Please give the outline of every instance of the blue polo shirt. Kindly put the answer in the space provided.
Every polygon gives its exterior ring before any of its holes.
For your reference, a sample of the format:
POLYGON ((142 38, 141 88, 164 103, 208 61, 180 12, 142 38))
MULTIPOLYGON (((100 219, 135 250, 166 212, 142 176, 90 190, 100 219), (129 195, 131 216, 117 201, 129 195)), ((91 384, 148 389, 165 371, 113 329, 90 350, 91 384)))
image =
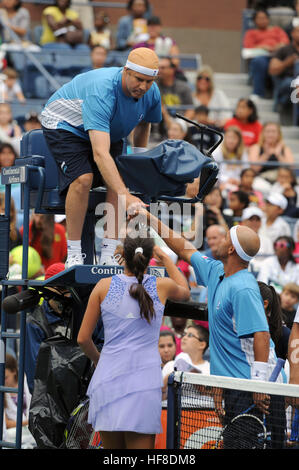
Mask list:
POLYGON ((136 100, 124 94, 121 83, 123 68, 115 67, 107 67, 90 71, 76 76, 52 95, 48 101, 41 115, 41 121, 43 126, 49 129, 62 129, 67 130, 87 140, 89 139, 88 130, 97 130, 110 133, 111 142, 116 142, 123 138, 127 137, 140 121, 153 122, 160 122, 162 118, 161 107, 161 99, 158 86, 155 82, 142 98, 136 100))
MULTIPOLYGON (((191 263, 194 269, 198 285, 208 286, 208 306, 210 341, 209 340, 211 362, 210 366, 211 374, 216 375, 251 379, 251 366, 254 361, 253 340, 253 333, 260 331, 269 331, 268 325, 258 284, 252 273, 245 269, 225 278, 222 263, 203 256, 196 251, 191 257, 191 263)), ((270 340, 269 369, 269 375, 277 361, 273 342, 270 340)))

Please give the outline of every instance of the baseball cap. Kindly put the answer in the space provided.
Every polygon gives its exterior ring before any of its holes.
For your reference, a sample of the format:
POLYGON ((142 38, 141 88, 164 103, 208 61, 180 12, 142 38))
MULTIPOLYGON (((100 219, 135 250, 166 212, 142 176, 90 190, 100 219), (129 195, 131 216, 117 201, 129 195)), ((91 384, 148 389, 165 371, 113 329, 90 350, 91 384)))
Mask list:
POLYGON ((280 207, 283 211, 284 210, 287 208, 288 202, 286 198, 286 197, 279 193, 271 193, 267 196, 266 201, 273 205, 280 207))
POLYGON ((54 263, 48 267, 45 272, 45 280, 51 277, 56 275, 61 272, 65 270, 65 265, 62 263, 54 263))
POLYGON ((243 211, 241 219, 242 221, 247 220, 254 216, 256 216, 260 218, 262 218, 264 214, 262 210, 260 208, 252 206, 245 208, 243 211))

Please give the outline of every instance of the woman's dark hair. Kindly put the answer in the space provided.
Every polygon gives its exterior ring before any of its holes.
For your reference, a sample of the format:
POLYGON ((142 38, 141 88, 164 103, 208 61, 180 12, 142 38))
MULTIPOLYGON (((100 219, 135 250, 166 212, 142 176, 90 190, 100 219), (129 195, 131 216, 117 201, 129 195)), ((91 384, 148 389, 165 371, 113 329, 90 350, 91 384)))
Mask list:
POLYGON ((260 7, 258 7, 254 12, 252 16, 252 20, 255 21, 257 15, 261 12, 265 14, 269 19, 270 17, 270 15, 266 8, 260 7))
MULTIPOLYGON (((256 106, 254 102, 250 99, 244 98, 240 98, 238 102, 238 104, 243 101, 247 104, 248 108, 251 110, 251 114, 249 115, 248 120, 249 123, 253 123, 257 121, 258 119, 257 107, 256 106)), ((235 113, 234 116, 235 117, 236 117, 235 113)))
MULTIPOLYGON (((54 237, 54 215, 50 214, 43 214, 44 226, 41 235, 40 241, 41 245, 42 255, 47 259, 52 259, 52 253, 54 237)), ((39 232, 33 221, 32 228, 32 237, 30 241, 33 244, 39 232)))
MULTIPOLYGON (((129 12, 132 8, 133 4, 135 0, 129 0, 127 4, 127 10, 129 10, 129 12)), ((145 5, 146 11, 148 11, 149 7, 149 1, 147 0, 143 0, 143 1, 145 5)))
POLYGON ((7 148, 10 149, 13 154, 14 154, 15 158, 18 158, 19 156, 15 149, 11 144, 7 142, 2 142, 4 143, 0 143, 0 152, 1 154, 3 150, 7 148))
POLYGON ((250 202, 249 197, 247 193, 241 190, 236 190, 238 191, 234 191, 230 194, 232 194, 236 195, 240 202, 240 203, 244 204, 244 208, 247 208, 250 202))
POLYGON ((176 345, 175 335, 174 335, 173 331, 169 330, 164 330, 160 331, 160 333, 159 337, 164 337, 171 336, 174 344, 176 345))
POLYGON ((141 237, 141 236, 134 238, 128 235, 124 242, 124 258, 128 269, 137 279, 138 283, 132 285, 129 292, 132 297, 138 301, 140 308, 140 314, 141 318, 145 318, 150 323, 155 314, 153 301, 142 284, 145 270, 148 266, 153 253, 154 244, 154 240, 148 236, 141 237), (136 252, 137 248, 141 249, 136 252))
MULTIPOLYGON (((67 4, 66 8, 70 8, 71 4, 71 0, 68 0, 68 4, 67 4)), ((60 0, 55 0, 54 5, 58 7, 59 1, 60 0)))
POLYGON ((18 363, 15 357, 9 354, 6 354, 5 364, 5 368, 6 368, 12 372, 14 372, 16 375, 16 380, 18 380, 18 363))
POLYGON ((296 177, 296 175, 292 169, 293 168, 286 167, 282 167, 279 169, 287 171, 289 174, 291 178, 291 185, 293 189, 297 184, 296 177))
POLYGON ((275 345, 276 345, 280 338, 282 334, 283 318, 283 314, 281 308, 280 299, 273 286, 265 284, 265 283, 258 281, 260 291, 263 301, 268 300, 268 305, 266 309, 266 314, 269 326, 270 335, 275 345))
POLYGON ((280 236, 274 241, 274 245, 279 241, 284 240, 288 243, 288 247, 290 252, 289 255, 289 260, 296 264, 296 261, 293 255, 293 253, 295 249, 295 243, 293 238, 289 236, 280 236))
POLYGON ((253 173, 255 177, 257 175, 256 171, 252 168, 248 167, 250 168, 245 168, 241 171, 240 175, 240 179, 242 178, 245 173, 249 171, 253 173))

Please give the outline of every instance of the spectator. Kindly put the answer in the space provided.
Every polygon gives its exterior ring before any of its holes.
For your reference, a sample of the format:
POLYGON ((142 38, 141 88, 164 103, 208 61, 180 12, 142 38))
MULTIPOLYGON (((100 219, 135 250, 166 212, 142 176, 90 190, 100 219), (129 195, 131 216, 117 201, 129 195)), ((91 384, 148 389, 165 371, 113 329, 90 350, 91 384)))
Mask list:
POLYGON ((173 39, 169 37, 165 37, 162 33, 162 26, 161 19, 156 16, 151 16, 147 21, 147 27, 148 37, 146 40, 139 42, 133 46, 133 48, 142 47, 148 47, 154 50, 158 56, 164 56, 171 57, 172 61, 178 68, 180 63, 179 57, 177 57, 180 53, 179 47, 173 39))
POLYGON ((292 29, 291 36, 292 39, 291 43, 277 50, 271 59, 269 65, 269 74, 271 75, 274 85, 274 109, 276 112, 280 108, 290 103, 290 94, 291 84, 294 78, 295 73, 294 66, 299 56, 299 26, 297 26, 292 29))
MULTIPOLYGON (((274 122, 269 122, 264 124, 260 135, 259 142, 254 145, 249 149, 248 158, 250 162, 269 162, 294 163, 294 157, 291 150, 284 142, 280 125, 274 122)), ((264 165, 252 165, 252 168, 258 173, 268 180, 273 181, 276 179, 278 166, 264 165)))
MULTIPOLYGON (((203 143, 203 150, 210 150, 216 143, 219 139, 219 136, 210 132, 201 132, 197 126, 190 126, 188 132, 190 139, 191 143, 195 145, 199 149, 201 150, 201 146, 203 143)), ((214 126, 210 123, 209 116, 209 107, 202 105, 195 107, 193 120, 200 124, 208 125, 212 129, 219 131, 220 129, 214 126)), ((215 157, 215 153, 213 151, 213 157, 215 157)))
POLYGON ((258 281, 274 285, 275 289, 280 293, 284 285, 291 282, 299 285, 299 265, 295 261, 293 254, 295 246, 294 241, 291 237, 285 236, 281 236, 276 239, 274 243, 274 249, 275 255, 265 260, 261 266, 258 275, 258 281))
POLYGON ((288 355, 288 342, 290 334, 290 330, 285 324, 283 318, 283 313, 281 308, 279 296, 273 287, 266 284, 262 282, 258 282, 259 287, 261 295, 263 300, 265 312, 269 326, 269 330, 271 338, 275 346, 275 352, 277 357, 286 360, 288 355))
POLYGON ((219 168, 218 178, 221 190, 236 190, 238 186, 241 168, 241 164, 228 164, 229 160, 242 161, 247 161, 247 153, 244 147, 244 143, 242 133, 239 127, 235 126, 230 126, 225 130, 223 142, 213 153, 215 160, 220 163, 219 168))
POLYGON ((255 28, 249 30, 244 34, 243 47, 247 50, 243 52, 249 53, 250 62, 249 65, 249 71, 253 84, 253 93, 254 97, 265 97, 267 81, 269 77, 268 72, 268 68, 271 56, 276 50, 285 45, 289 44, 289 38, 283 29, 278 26, 270 26, 270 16, 266 9, 257 9, 253 15, 253 20, 255 24, 255 28))
MULTIPOLYGON (((27 39, 30 32, 30 14, 28 10, 22 6, 22 2, 18 0, 2 0, 1 18, 4 23, 23 41, 27 39)), ((4 42, 8 43, 15 42, 14 38, 11 36, 9 31, 5 27, 2 33, 4 42)))
MULTIPOLYGON (((0 174, 3 167, 8 167, 13 166, 16 158, 18 158, 18 155, 15 149, 11 144, 7 143, 0 143, 0 174)), ((21 209, 21 197, 20 184, 16 183, 10 184, 11 190, 11 196, 14 201, 15 208, 16 212, 16 225, 18 229, 22 226, 23 222, 23 209, 21 209)), ((0 183, 0 192, 5 192, 5 186, 0 183)))
POLYGON ((232 126, 236 126, 240 128, 242 133, 244 143, 247 148, 256 143, 257 143, 262 129, 262 125, 258 119, 257 109, 255 104, 252 100, 248 99, 241 98, 238 102, 235 110, 234 117, 226 122, 224 126, 225 131, 232 126))
POLYGON ((119 21, 117 26, 116 37, 116 50, 127 50, 134 46, 135 44, 148 37, 147 32, 147 17, 150 11, 150 5, 148 0, 129 0, 127 5, 128 15, 121 17, 119 21))
POLYGON ((273 243, 271 239, 265 235, 260 235, 260 230, 262 222, 264 216, 263 212, 259 207, 251 206, 244 209, 241 219, 240 224, 246 226, 250 228, 259 235, 260 241, 260 248, 256 256, 252 261, 251 259, 249 266, 251 271, 258 272, 263 261, 270 255, 274 255, 273 243))
POLYGON ((13 166, 18 155, 11 144, 7 143, 4 143, 0 144, 0 174, 2 169, 2 168, 7 167, 13 166))
POLYGON ((291 21, 285 28, 285 30, 291 40, 291 33, 293 28, 297 26, 299 26, 299 0, 295 0, 294 9, 294 16, 291 21))
POLYGON ((11 107, 9 103, 0 103, 0 131, 5 135, 8 140, 13 139, 12 142, 13 142, 17 139, 21 139, 22 132, 20 127, 13 119, 13 117, 11 107))
POLYGON ((55 0, 54 6, 49 6, 44 9, 42 15, 42 20, 43 30, 40 42, 41 45, 52 43, 69 44, 67 45, 73 46, 77 44, 83 43, 83 26, 78 14, 76 11, 70 8, 71 4, 71 0, 55 0))
POLYGON ((294 319, 296 312, 296 307, 299 302, 299 286, 294 283, 288 283, 284 285, 284 286, 282 291, 280 295, 280 299, 283 316, 285 322, 288 328, 291 329, 293 324, 294 319))
POLYGON ((94 45, 96 46, 91 46, 90 51, 91 66, 85 68, 81 70, 81 73, 88 72, 88 71, 104 67, 107 59, 108 52, 106 48, 100 45, 94 45))
MULTIPOLYGON (((16 213, 15 204, 13 198, 11 198, 10 209, 10 232, 9 247, 9 251, 10 251, 15 247, 22 244, 22 237, 18 228, 16 224, 16 213)), ((5 196, 3 192, 0 192, 0 213, 4 214, 5 210, 5 196)))
MULTIPOLYGON (((56 263, 61 263, 65 262, 67 251, 67 245, 65 231, 63 226, 54 222, 54 215, 46 214, 38 214, 34 213, 29 224, 29 245, 36 249, 40 255, 43 267, 46 270, 49 265, 56 263)), ((21 229, 21 233, 23 236, 23 226, 21 229)))
MULTIPOLYGON (((175 65, 170 57, 164 57, 160 58, 159 65, 159 75, 158 84, 160 91, 162 100, 162 104, 166 106, 175 106, 186 105, 193 106, 193 102, 191 89, 188 83, 176 78, 176 69, 177 69, 175 65)), ((191 109, 184 113, 188 118, 193 114, 193 110, 191 109)))
POLYGON ((213 70, 210 66, 206 65, 199 70, 196 78, 195 91, 193 95, 193 99, 195 106, 203 105, 208 107, 210 111, 209 114, 209 124, 215 125, 217 127, 223 127, 226 121, 230 118, 232 113, 229 110, 231 106, 228 98, 222 90, 216 87, 215 87, 213 70))
POLYGON ((217 251, 219 247, 219 246, 224 240, 226 236, 226 230, 223 226, 216 224, 212 225, 211 225, 207 228, 205 236, 208 247, 203 253, 203 255, 208 256, 208 257, 213 259, 217 259, 217 251))
POLYGON ((288 205, 283 214, 295 218, 299 218, 299 186, 296 180, 296 176, 294 172, 291 168, 286 167, 282 167, 278 169, 276 182, 273 184, 272 189, 273 192, 278 192, 284 195, 288 201, 288 205))
POLYGON ((169 375, 176 369, 181 371, 196 372, 202 373, 206 375, 210 375, 210 365, 208 361, 203 358, 204 354, 209 346, 209 333, 207 329, 202 326, 193 323, 187 327, 183 334, 182 341, 182 352, 176 355, 175 359, 165 364, 162 370, 163 380, 163 392, 166 392, 167 384, 169 375))
POLYGON ((264 209, 265 217, 262 222, 262 225, 260 230, 259 235, 263 235, 268 237, 272 240, 273 244, 277 238, 281 236, 291 236, 291 230, 289 224, 281 217, 287 206, 287 200, 284 196, 279 193, 272 192, 267 196, 264 209))
POLYGON ((234 191, 230 193, 228 198, 229 200, 229 207, 233 212, 233 217, 236 218, 241 218, 242 216, 243 210, 248 207, 249 203, 249 198, 247 193, 239 190, 238 191, 234 191))
POLYGON ((3 71, 5 78, 1 86, 3 95, 1 97, 3 101, 7 102, 18 101, 24 103, 26 100, 23 93, 22 89, 18 80, 18 74, 16 70, 7 66, 3 71))
POLYGON ((204 230, 206 230, 209 226, 214 224, 218 224, 222 226, 226 229, 231 226, 232 222, 231 216, 227 216, 224 211, 225 211, 225 201, 222 195, 220 188, 217 186, 215 186, 204 199, 204 211, 203 215, 204 225, 204 230))
MULTIPOLYGON (((9 435, 8 439, 14 437, 15 438, 16 427, 17 421, 17 406, 18 398, 17 393, 11 392, 6 392, 4 398, 4 403, 6 427, 7 430, 11 430, 8 435, 9 435)), ((7 353, 5 363, 5 386, 11 388, 18 388, 18 364, 16 358, 8 354, 7 353)), ((23 405, 22 414, 22 426, 28 429, 28 425, 29 411, 31 399, 31 395, 28 388, 26 377, 25 376, 24 385, 23 405)), ((29 441, 33 444, 35 439, 29 437, 29 441)), ((25 429, 23 429, 22 432, 24 441, 25 429)), ((31 433, 27 433, 26 437, 31 433)))
POLYGON ((106 51, 111 49, 112 45, 111 32, 108 26, 110 22, 109 16, 103 11, 100 11, 95 14, 94 21, 94 29, 90 33, 88 40, 88 44, 92 47, 97 46, 102 46, 106 51))
POLYGON ((163 329, 164 330, 160 331, 159 343, 158 345, 162 363, 162 367, 168 362, 173 360, 176 354, 176 343, 174 334, 171 330, 163 329))
MULTIPOLYGON (((168 139, 183 140, 188 140, 186 139, 188 132, 188 127, 186 122, 181 119, 177 118, 171 119, 173 118, 170 118, 167 123, 167 135, 168 139)), ((169 116, 167 112, 165 114, 165 106, 162 110, 162 114, 166 116, 165 123, 168 118, 168 115, 169 116)))
POLYGON ((32 131, 30 130, 37 129, 41 129, 41 125, 40 120, 38 113, 34 111, 31 111, 25 115, 24 128, 25 132, 32 131))
POLYGON ((250 203, 256 205, 260 207, 264 207, 263 195, 260 191, 254 190, 253 185, 256 175, 255 171, 251 168, 245 168, 241 171, 240 176, 240 181, 238 189, 248 194, 250 203))
POLYGON ((176 67, 169 56, 159 59, 159 77, 157 82, 161 96, 163 120, 159 125, 154 128, 154 132, 159 133, 159 140, 163 137, 167 135, 167 127, 171 121, 171 113, 167 107, 179 107, 182 105, 191 107, 183 113, 189 119, 193 112, 191 108, 193 105, 192 94, 190 86, 184 81, 176 78, 176 67))
POLYGON ((187 319, 182 317, 170 317, 170 327, 173 332, 175 336, 176 346, 176 354, 179 354, 181 351, 181 340, 185 329, 187 324, 187 319))

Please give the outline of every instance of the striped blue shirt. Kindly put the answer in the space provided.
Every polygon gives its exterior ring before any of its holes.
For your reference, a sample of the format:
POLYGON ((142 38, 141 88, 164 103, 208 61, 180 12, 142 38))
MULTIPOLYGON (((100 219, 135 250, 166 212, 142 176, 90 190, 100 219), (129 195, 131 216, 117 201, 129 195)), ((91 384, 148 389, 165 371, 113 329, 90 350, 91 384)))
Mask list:
POLYGON ((88 130, 97 130, 109 133, 111 142, 116 142, 123 138, 127 137, 140 121, 153 122, 160 122, 162 118, 161 109, 161 99, 159 89, 155 82, 143 97, 137 100, 125 95, 122 88, 122 68, 108 67, 90 71, 76 76, 52 95, 48 101, 41 115, 41 121, 43 126, 49 129, 62 129, 67 130, 87 140, 89 139, 88 130))

